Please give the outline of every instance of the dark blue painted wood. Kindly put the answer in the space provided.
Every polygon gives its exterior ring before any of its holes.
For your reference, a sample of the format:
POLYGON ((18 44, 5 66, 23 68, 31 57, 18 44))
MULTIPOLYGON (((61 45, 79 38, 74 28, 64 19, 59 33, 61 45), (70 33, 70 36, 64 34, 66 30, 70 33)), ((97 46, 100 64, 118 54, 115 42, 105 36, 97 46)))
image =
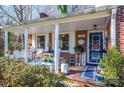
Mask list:
POLYGON ((103 37, 102 32, 97 32, 93 33, 90 33, 89 36, 89 59, 90 63, 98 63, 100 58, 103 56, 102 49, 103 51, 103 37), (100 40, 99 38, 100 45, 100 49, 98 50, 93 50, 92 46, 93 48, 93 40, 98 40, 98 37, 99 36, 100 40), (91 56, 95 53, 99 55, 99 59, 95 59, 91 56), (99 35, 97 36, 95 35, 99 35), (93 37, 94 37, 94 38, 93 39, 93 37))

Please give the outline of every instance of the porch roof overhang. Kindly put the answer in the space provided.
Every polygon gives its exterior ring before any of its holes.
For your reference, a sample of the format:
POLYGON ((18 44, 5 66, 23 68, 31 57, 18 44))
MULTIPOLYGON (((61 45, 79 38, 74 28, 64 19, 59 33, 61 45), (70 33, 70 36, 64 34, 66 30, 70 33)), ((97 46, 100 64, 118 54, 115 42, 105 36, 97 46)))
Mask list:
POLYGON ((10 25, 2 27, 3 30, 4 28, 4 31, 11 32, 15 33, 16 32, 24 33, 24 29, 27 28, 35 28, 47 26, 52 26, 57 23, 60 24, 62 24, 72 22, 82 21, 95 19, 107 17, 110 17, 111 13, 111 8, 112 10, 113 6, 103 6, 105 7, 101 7, 89 9, 83 11, 79 11, 74 13, 68 14, 66 14, 60 17, 52 17, 42 18, 28 22, 29 23, 18 25, 10 25))

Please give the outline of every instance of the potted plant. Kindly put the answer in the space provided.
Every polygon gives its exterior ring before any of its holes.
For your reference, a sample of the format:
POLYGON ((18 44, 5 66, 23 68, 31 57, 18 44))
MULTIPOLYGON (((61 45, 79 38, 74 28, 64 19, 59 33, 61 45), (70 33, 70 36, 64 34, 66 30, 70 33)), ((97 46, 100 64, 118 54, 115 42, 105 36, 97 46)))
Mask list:
POLYGON ((67 60, 65 58, 61 58, 60 60, 61 64, 61 73, 68 74, 69 74, 69 68, 67 60))
POLYGON ((49 56, 48 55, 44 55, 42 59, 44 62, 48 62, 49 58, 49 56))
POLYGON ((65 5, 58 5, 57 9, 61 12, 61 13, 63 17, 67 12, 68 8, 67 7, 69 6, 65 5))
POLYGON ((80 45, 78 45, 74 47, 75 52, 82 54, 84 51, 83 47, 80 45))
MULTIPOLYGON (((84 50, 84 48, 80 45, 76 45, 74 48, 75 51, 78 55, 78 57, 83 54, 84 50)), ((80 63, 77 64, 80 65, 80 63)), ((82 56, 81 59, 82 61, 82 56)))
POLYGON ((63 13, 67 13, 67 5, 58 5, 58 7, 57 7, 60 12, 63 13))
POLYGON ((17 50, 20 51, 23 49, 23 45, 22 47, 21 43, 18 43, 16 47, 17 50))
POLYGON ((51 62, 52 64, 53 60, 53 56, 49 56, 48 61, 49 62, 51 62))

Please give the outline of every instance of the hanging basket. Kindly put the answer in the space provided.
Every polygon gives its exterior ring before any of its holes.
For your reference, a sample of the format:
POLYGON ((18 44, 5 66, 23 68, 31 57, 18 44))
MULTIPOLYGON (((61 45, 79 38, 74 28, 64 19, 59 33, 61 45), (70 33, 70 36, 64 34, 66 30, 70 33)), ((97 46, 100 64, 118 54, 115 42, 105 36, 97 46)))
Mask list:
POLYGON ((78 45, 74 47, 75 52, 83 54, 82 53, 84 52, 84 48, 80 45, 78 45))

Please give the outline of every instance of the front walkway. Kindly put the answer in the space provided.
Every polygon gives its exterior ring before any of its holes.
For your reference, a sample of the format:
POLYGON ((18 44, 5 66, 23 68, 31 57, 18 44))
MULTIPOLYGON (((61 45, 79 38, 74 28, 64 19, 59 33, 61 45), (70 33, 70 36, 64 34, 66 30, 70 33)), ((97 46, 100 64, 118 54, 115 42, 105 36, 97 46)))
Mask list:
POLYGON ((64 76, 67 78, 75 82, 76 84, 77 82, 80 86, 89 87, 101 87, 104 85, 98 84, 95 82, 97 81, 89 80, 81 78, 82 73, 85 69, 87 67, 77 66, 71 66, 69 67, 70 71, 70 74, 64 76))

